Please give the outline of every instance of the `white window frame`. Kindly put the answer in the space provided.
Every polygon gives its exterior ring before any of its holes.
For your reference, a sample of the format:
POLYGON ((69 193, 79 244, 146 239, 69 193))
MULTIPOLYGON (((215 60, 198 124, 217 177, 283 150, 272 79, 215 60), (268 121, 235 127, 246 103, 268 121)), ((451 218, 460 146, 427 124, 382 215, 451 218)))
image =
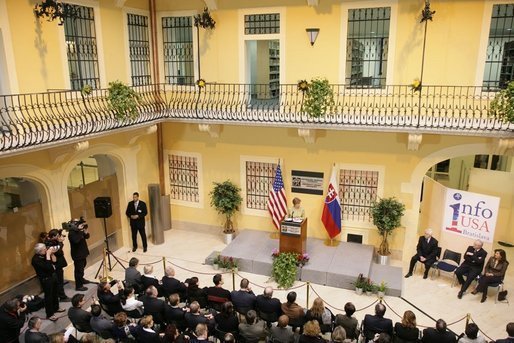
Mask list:
MULTIPOLYGON (((197 31, 199 28, 194 25, 194 16, 200 13, 195 10, 188 10, 186 11, 165 11, 157 13, 157 19, 156 28, 157 26, 158 53, 159 67, 162 72, 159 73, 159 83, 164 85, 165 89, 169 90, 176 85, 170 85, 165 82, 164 67, 164 57, 162 27, 162 18, 167 17, 180 17, 189 16, 193 17, 192 23, 193 47, 194 80, 198 80, 199 76, 198 67, 198 43, 196 39, 197 31)), ((195 89, 195 84, 191 85, 185 85, 180 87, 185 87, 193 92, 195 89)))
POLYGON ((390 7, 390 21, 387 66, 386 80, 384 88, 357 88, 353 89, 347 88, 352 92, 358 94, 362 93, 371 94, 379 94, 387 92, 387 85, 395 85, 394 74, 396 47, 397 33, 398 9, 398 4, 397 0, 369 0, 365 1, 351 1, 341 3, 341 28, 340 51, 339 65, 340 65, 339 83, 344 85, 346 80, 346 50, 348 34, 348 11, 352 9, 377 8, 382 7, 390 7))
POLYGON ((130 14, 136 15, 147 16, 149 24, 148 29, 149 40, 150 46, 150 73, 152 80, 151 84, 156 83, 154 79, 153 70, 153 58, 152 39, 151 29, 150 22, 150 12, 146 10, 124 7, 122 10, 123 17, 124 33, 125 50, 126 62, 126 77, 129 84, 133 85, 132 80, 132 72, 130 62, 128 23, 127 15, 130 14))
MULTIPOLYGON (((363 164, 353 164, 339 163, 336 165, 338 172, 337 176, 338 188, 339 186, 340 174, 340 170, 353 170, 374 171, 378 172, 379 177, 377 187, 377 199, 382 198, 384 193, 385 173, 385 166, 381 165, 363 164)), ((341 222, 343 229, 347 227, 356 228, 374 228, 373 222, 351 221, 344 221, 341 217, 341 222)))
MULTIPOLYGON (((99 0, 63 0, 63 2, 71 4, 89 7, 92 7, 94 11, 95 32, 96 38, 98 63, 100 83, 101 88, 107 88, 107 83, 104 54, 102 30, 100 10, 100 4, 99 0)), ((64 80, 64 88, 71 89, 70 75, 69 70, 69 63, 67 57, 67 50, 65 38, 64 25, 58 26, 58 36, 60 47, 60 52, 63 63, 62 64, 64 80)))
POLYGON ((178 205, 188 207, 204 209, 204 195, 203 172, 203 165, 202 156, 200 153, 184 151, 174 150, 164 150, 164 156, 165 166, 164 170, 165 178, 165 188, 166 194, 170 194, 170 203, 173 205, 178 205), (177 155, 187 157, 193 157, 197 159, 198 173, 198 186, 199 202, 186 201, 171 198, 171 189, 169 169, 169 155, 177 155))
POLYGON ((240 169, 241 191, 243 200, 241 208, 241 212, 245 215, 250 215, 262 217, 269 217, 271 222, 271 217, 268 209, 262 210, 254 209, 246 207, 247 199, 247 191, 246 182, 247 178, 246 171, 246 162, 274 163, 280 163, 282 171, 282 175, 284 182, 284 189, 287 195, 287 188, 285 184, 284 165, 283 160, 277 157, 254 156, 246 155, 240 155, 240 169))

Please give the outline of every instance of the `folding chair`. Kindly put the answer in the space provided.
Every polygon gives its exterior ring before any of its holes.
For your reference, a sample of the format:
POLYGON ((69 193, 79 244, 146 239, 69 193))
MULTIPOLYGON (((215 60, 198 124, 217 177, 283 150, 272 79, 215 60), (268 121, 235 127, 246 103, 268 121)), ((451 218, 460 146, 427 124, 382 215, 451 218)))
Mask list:
POLYGON ((453 287, 457 280, 454 272, 459 267, 462 254, 457 252, 456 252, 446 248, 443 254, 443 258, 435 263, 434 262, 432 276, 433 278, 437 271, 438 276, 443 272, 452 274, 453 279, 451 286, 453 287))

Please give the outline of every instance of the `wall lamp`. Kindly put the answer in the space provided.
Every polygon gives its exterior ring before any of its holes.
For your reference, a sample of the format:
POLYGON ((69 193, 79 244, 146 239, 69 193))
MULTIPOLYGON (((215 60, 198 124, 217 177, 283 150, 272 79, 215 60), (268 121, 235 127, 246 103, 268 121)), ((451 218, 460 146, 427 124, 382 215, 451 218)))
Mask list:
POLYGON ((313 46, 316 40, 320 30, 319 28, 306 28, 306 31, 308 35, 311 46, 313 46))

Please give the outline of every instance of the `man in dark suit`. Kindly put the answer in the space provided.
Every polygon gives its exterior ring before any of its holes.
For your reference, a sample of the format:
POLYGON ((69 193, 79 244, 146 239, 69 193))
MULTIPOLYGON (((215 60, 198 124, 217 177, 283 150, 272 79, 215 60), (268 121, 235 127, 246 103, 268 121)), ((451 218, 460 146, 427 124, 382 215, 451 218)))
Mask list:
POLYGON ((204 315, 200 314, 200 304, 196 301, 194 301, 190 304, 189 309, 190 311, 185 313, 185 320, 189 329, 194 330, 198 324, 206 324, 210 332, 214 332, 215 322, 212 314, 204 315))
POLYGON ((0 338, 6 342, 11 342, 15 343, 19 342, 18 337, 20 334, 21 329, 24 325, 26 316, 26 312, 27 308, 26 304, 21 304, 19 298, 14 298, 7 301, 0 307, 0 338))
POLYGON ((495 341, 497 343, 514 343, 514 322, 511 322, 506 325, 506 330, 509 337, 508 337, 504 339, 500 339, 495 341))
POLYGON ((422 341, 424 343, 457 343, 456 335, 447 330, 447 324, 443 319, 439 319, 436 323, 436 328, 428 328, 423 330, 423 334, 422 341))
POLYGON ((249 285, 249 279, 243 278, 240 283, 240 290, 231 292, 231 300, 237 312, 242 314, 246 314, 250 310, 254 310, 255 308, 256 297, 249 285))
POLYGON ((87 262, 87 257, 89 254, 88 246, 86 241, 91 236, 88 232, 88 225, 82 220, 75 220, 71 222, 70 230, 68 236, 70 242, 71 256, 74 262, 74 267, 75 287, 77 291, 85 291, 88 289, 83 285, 91 282, 84 278, 84 272, 87 262))
POLYGON ((432 237, 432 229, 426 229, 424 236, 420 236, 417 246, 417 253, 411 258, 409 270, 405 277, 406 278, 411 277, 415 264, 419 261, 425 265, 425 270, 423 278, 427 279, 429 270, 433 264, 436 260, 437 256, 438 241, 432 237))
POLYGON ((213 277, 214 286, 204 288, 205 292, 207 295, 208 302, 211 307, 217 311, 221 311, 221 305, 225 302, 231 300, 231 296, 230 292, 222 287, 224 283, 221 274, 215 274, 213 277))
POLYGON ((68 311, 68 316, 71 322, 76 329, 82 332, 91 332, 93 331, 91 327, 90 322, 92 316, 90 312, 83 310, 82 307, 85 303, 84 298, 84 294, 78 293, 73 296, 71 301, 72 305, 68 311))
POLYGON ((152 315, 153 319, 156 324, 163 325, 165 324, 165 319, 166 305, 164 301, 157 298, 158 294, 158 290, 153 286, 149 286, 145 293, 145 297, 142 299, 144 311, 144 315, 152 315))
POLYGON ((98 295, 98 300, 105 310, 110 316, 114 316, 117 313, 123 311, 120 300, 120 296, 122 289, 122 285, 118 280, 114 280, 110 282, 101 282, 98 286, 97 297, 98 295), (118 292, 116 295, 111 291, 111 287, 117 284, 118 292))
POLYGON ((487 254, 487 253, 482 247, 484 243, 480 240, 476 240, 473 246, 469 246, 466 251, 464 255, 464 261, 455 271, 455 273, 459 282, 462 286, 458 294, 458 298, 461 299, 464 293, 476 277, 481 274, 487 254), (464 281, 463 275, 466 275, 466 281, 464 281))
POLYGON ((184 331, 186 329, 185 316, 185 310, 179 306, 180 298, 178 294, 174 293, 169 296, 169 304, 165 310, 165 319, 168 324, 172 323, 175 324, 180 331, 184 331))
POLYGON ((137 269, 138 263, 139 265, 139 261, 136 257, 132 257, 129 262, 129 266, 125 271, 125 283, 126 287, 133 287, 135 291, 135 293, 139 294, 143 292, 144 290, 141 278, 142 277, 140 273, 137 269))
POLYGON ((161 281, 161 286, 164 297, 168 297, 172 294, 177 293, 181 299, 185 299, 186 297, 187 288, 186 285, 175 278, 175 271, 173 267, 168 265, 165 269, 165 274, 161 281))
POLYGON ((255 307, 258 313, 274 314, 276 317, 275 322, 282 313, 280 300, 272 297, 273 295, 273 288, 269 286, 264 289, 264 290, 262 295, 257 295, 256 300, 255 307))
POLYGON ((386 306, 380 303, 375 306, 375 315, 366 314, 363 323, 363 331, 366 341, 373 340, 376 333, 386 333, 392 337, 393 333, 393 327, 392 320, 384 317, 386 310, 386 306))
POLYGON ((25 343, 42 343, 49 342, 50 340, 47 334, 40 332, 42 321, 38 316, 32 316, 28 322, 27 326, 27 330, 25 333, 25 343))
POLYGON ((133 248, 132 250, 134 253, 137 249, 137 233, 139 233, 141 237, 143 246, 143 251, 146 252, 147 250, 147 241, 145 229, 145 218, 147 214, 147 207, 145 203, 139 199, 139 193, 134 191, 133 196, 133 200, 128 203, 126 211, 126 216, 130 218, 130 223, 132 235, 133 248))
MULTIPOLYGON (((150 286, 152 286, 156 288, 158 292, 158 297, 159 297, 163 296, 161 286, 159 281, 153 274, 152 276, 153 270, 153 266, 151 265, 145 265, 143 269, 144 273, 141 277, 141 281, 143 289, 144 290, 146 291, 150 286)), ((154 320, 155 322, 155 317, 154 320)))

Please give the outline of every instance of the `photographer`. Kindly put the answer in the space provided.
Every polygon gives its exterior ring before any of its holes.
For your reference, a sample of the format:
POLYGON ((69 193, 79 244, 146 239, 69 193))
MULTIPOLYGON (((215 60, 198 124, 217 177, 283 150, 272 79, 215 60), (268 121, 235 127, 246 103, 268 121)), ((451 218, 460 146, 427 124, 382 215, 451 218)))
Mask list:
POLYGON ((25 322, 26 310, 27 309, 26 305, 21 303, 18 298, 14 298, 7 301, 0 307, 0 336, 3 342, 12 343, 19 342, 18 338, 20 331, 23 326, 25 322))
POLYGON ((91 236, 88 232, 88 225, 82 217, 78 220, 74 220, 63 224, 63 228, 69 229, 68 239, 69 237, 71 252, 71 256, 74 262, 74 268, 75 286, 77 291, 85 291, 88 289, 83 285, 91 282, 85 279, 84 278, 84 272, 87 262, 87 257, 89 252, 86 240, 91 236))
POLYGON ((56 262, 56 258, 54 254, 57 250, 55 246, 47 249, 46 245, 42 243, 37 243, 34 248, 35 253, 32 259, 32 265, 40 281, 44 293, 45 307, 47 319, 54 321, 58 319, 54 314, 57 312, 62 312, 65 311, 59 308, 57 277, 55 270, 54 263, 56 262))
POLYGON ((56 247, 56 251, 53 255, 56 257, 56 261, 54 264, 57 277, 58 285, 58 295, 60 301, 70 301, 70 298, 65 294, 64 289, 64 285, 63 268, 68 265, 63 251, 64 244, 63 241, 66 236, 62 234, 63 230, 53 229, 49 231, 47 239, 45 242, 46 248, 56 247))

